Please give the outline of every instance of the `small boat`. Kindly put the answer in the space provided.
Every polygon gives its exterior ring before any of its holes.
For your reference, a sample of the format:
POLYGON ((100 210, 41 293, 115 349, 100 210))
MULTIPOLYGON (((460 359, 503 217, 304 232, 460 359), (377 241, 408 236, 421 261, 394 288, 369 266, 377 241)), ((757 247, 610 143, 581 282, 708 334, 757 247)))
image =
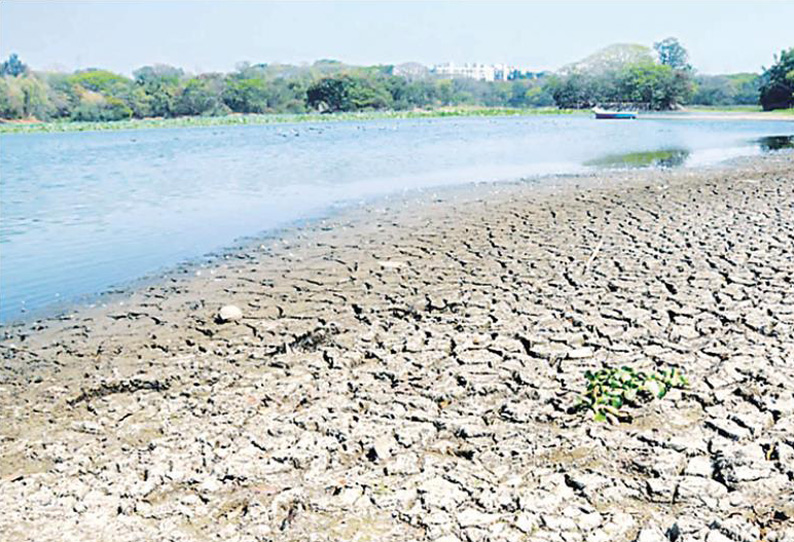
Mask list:
POLYGON ((637 111, 617 110, 607 110, 596 107, 593 110, 596 119, 637 119, 637 111))

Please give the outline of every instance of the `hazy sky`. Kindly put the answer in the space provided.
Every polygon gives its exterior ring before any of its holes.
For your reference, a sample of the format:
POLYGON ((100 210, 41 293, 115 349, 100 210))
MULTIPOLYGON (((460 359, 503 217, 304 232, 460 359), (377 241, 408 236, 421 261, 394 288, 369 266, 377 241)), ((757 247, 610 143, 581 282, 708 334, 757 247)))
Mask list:
POLYGON ((628 42, 647 44, 674 35, 690 50, 691 63, 702 73, 756 71, 772 62, 773 54, 794 45, 794 1, 714 2, 409 2, 314 2, 150 1, 36 2, 29 0, 0 0, 0 57, 14 52, 35 69, 64 69, 102 67, 128 74, 144 64, 167 63, 193 71, 230 71, 239 61, 300 63, 328 57, 355 64, 399 63, 414 60, 428 65, 448 61, 461 62, 506 63, 534 69, 556 69, 611 43, 628 42))

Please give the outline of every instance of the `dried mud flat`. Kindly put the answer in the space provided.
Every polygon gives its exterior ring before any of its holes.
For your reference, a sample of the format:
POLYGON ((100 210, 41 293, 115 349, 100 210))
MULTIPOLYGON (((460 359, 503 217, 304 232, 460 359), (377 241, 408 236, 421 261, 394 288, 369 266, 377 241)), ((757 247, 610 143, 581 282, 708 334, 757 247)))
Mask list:
POLYGON ((383 209, 371 207, 298 231, 277 245, 242 252, 197 277, 190 273, 135 292, 119 304, 4 330, 0 376, 0 536, 3 541, 169 540, 292 541, 354 540, 519 541, 794 541, 794 156, 782 154, 720 170, 614 174, 578 187, 543 190, 521 184, 473 190, 470 197, 383 209), (691 385, 636 411, 633 423, 610 425, 567 411, 584 385, 583 372, 606 364, 682 368, 691 385), (226 303, 241 307, 243 319, 220 324, 214 317, 226 303))

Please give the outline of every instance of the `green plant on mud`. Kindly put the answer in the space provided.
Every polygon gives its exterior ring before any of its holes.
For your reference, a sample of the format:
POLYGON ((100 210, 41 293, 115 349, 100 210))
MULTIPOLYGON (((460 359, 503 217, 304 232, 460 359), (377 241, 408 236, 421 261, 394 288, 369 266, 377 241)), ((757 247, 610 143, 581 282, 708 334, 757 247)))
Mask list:
POLYGON ((623 366, 618 368, 605 367, 595 372, 586 370, 587 390, 578 397, 574 409, 578 411, 591 411, 595 421, 608 421, 612 423, 632 420, 631 415, 621 409, 625 406, 636 407, 643 403, 662 398, 673 388, 684 388, 689 384, 683 374, 675 368, 649 373, 637 371, 630 367, 623 366))

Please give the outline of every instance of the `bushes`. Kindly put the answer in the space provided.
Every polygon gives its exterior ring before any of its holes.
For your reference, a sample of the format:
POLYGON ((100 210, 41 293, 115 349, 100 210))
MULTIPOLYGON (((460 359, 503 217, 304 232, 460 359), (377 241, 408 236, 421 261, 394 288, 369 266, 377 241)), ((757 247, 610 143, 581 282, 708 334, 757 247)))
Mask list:
POLYGON ((4 118, 15 119, 29 118, 33 117, 43 119, 49 118, 52 107, 49 97, 47 85, 36 77, 32 76, 15 77, 11 76, 0 77, 0 117, 4 118))
POLYGON ((82 101, 72 112, 70 118, 76 121, 114 121, 132 118, 133 110, 118 98, 100 96, 82 101))
POLYGON ((695 80, 696 89, 691 102, 695 104, 714 106, 719 105, 753 105, 759 103, 759 89, 760 79, 756 74, 743 73, 727 75, 705 75, 697 76, 695 80))
POLYGON ((679 104, 687 103, 692 95, 694 87, 691 75, 688 71, 675 69, 666 65, 650 63, 627 64, 619 68, 599 73, 576 71, 552 79, 548 86, 557 106, 561 108, 588 108, 601 103, 641 103, 654 110, 670 109, 679 104))
POLYGON ((588 108, 599 104, 618 103, 630 103, 641 104, 650 109, 657 110, 669 109, 688 102, 694 90, 692 70, 687 61, 687 52, 673 37, 654 44, 657 55, 653 55, 649 49, 640 45, 618 44, 610 46, 562 70, 561 74, 549 80, 547 87, 559 108, 588 108))
POLYGON ((764 71, 761 77, 760 98, 760 102, 764 110, 770 110, 794 107, 794 48, 792 48, 781 52, 780 56, 775 58, 776 61, 774 65, 764 71))
POLYGON ((387 109, 393 105, 393 97, 382 81, 374 80, 348 74, 338 76, 326 77, 313 84, 307 89, 306 100, 309 107, 325 112, 356 111, 387 109))
POLYGON ((16 119, 24 117, 24 96, 21 87, 18 82, 19 80, 14 77, 2 77, 0 80, 0 117, 8 119, 16 119))
POLYGON ((204 78, 192 78, 187 81, 176 99, 174 112, 178 116, 216 115, 228 113, 229 109, 223 102, 220 95, 221 92, 219 82, 212 79, 204 78))

